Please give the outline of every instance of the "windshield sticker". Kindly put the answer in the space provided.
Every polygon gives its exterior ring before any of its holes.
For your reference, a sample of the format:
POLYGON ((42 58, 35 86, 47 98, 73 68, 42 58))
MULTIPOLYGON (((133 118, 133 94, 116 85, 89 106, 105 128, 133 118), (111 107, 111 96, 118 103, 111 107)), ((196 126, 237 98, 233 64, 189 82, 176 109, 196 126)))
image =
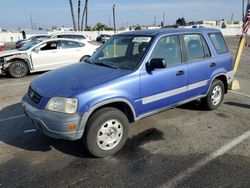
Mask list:
POLYGON ((133 42, 140 43, 147 42, 148 43, 151 39, 151 37, 135 37, 133 40, 133 42))

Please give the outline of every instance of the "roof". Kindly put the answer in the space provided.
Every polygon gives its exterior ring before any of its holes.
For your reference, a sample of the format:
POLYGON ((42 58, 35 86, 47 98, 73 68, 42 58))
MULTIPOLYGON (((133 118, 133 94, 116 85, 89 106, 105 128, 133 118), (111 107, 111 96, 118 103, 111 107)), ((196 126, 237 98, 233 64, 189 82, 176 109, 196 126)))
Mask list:
POLYGON ((119 35, 137 35, 154 36, 164 34, 171 34, 188 33, 208 33, 219 32, 221 31, 217 29, 201 28, 171 28, 169 29, 161 29, 145 30, 141 30, 126 32, 118 34, 119 35))
POLYGON ((37 35, 46 34, 44 35, 48 34, 48 32, 44 30, 32 30, 29 29, 21 31, 24 32, 27 36, 27 34, 30 35, 37 35))

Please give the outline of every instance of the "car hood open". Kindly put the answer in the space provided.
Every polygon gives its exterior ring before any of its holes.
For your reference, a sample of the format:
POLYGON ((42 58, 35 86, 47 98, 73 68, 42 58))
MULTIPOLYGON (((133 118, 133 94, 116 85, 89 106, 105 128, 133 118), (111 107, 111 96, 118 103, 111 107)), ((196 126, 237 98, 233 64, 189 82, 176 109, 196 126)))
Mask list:
POLYGON ((31 87, 42 96, 50 98, 56 96, 69 97, 74 96, 88 90, 106 83, 116 78, 129 74, 132 71, 111 68, 92 64, 84 62, 68 66, 52 71, 46 73, 40 76, 32 82, 31 87))

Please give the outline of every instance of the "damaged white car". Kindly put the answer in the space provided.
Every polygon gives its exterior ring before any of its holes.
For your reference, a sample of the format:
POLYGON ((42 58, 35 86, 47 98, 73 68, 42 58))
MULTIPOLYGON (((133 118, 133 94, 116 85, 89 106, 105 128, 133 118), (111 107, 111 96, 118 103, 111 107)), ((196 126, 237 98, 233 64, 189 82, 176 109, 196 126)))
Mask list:
POLYGON ((96 50, 99 46, 94 45, 87 42, 81 42, 69 39, 49 39, 45 41, 35 40, 28 43, 22 47, 16 50, 5 51, 0 53, 0 75, 8 74, 13 77, 18 78, 23 77, 29 73, 51 70, 64 66, 75 63, 77 63, 89 58, 96 50))

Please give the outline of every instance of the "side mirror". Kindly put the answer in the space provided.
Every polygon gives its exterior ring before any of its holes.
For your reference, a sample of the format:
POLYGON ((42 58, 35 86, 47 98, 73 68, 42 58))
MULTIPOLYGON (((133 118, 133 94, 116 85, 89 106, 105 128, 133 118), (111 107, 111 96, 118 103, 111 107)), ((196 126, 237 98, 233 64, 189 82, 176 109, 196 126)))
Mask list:
POLYGON ((155 69, 159 69, 166 68, 167 65, 166 64, 165 59, 161 58, 153 58, 155 59, 151 59, 150 62, 147 63, 147 68, 149 72, 154 70, 155 69))
POLYGON ((40 52, 40 48, 35 48, 34 51, 35 53, 39 53, 40 52))

